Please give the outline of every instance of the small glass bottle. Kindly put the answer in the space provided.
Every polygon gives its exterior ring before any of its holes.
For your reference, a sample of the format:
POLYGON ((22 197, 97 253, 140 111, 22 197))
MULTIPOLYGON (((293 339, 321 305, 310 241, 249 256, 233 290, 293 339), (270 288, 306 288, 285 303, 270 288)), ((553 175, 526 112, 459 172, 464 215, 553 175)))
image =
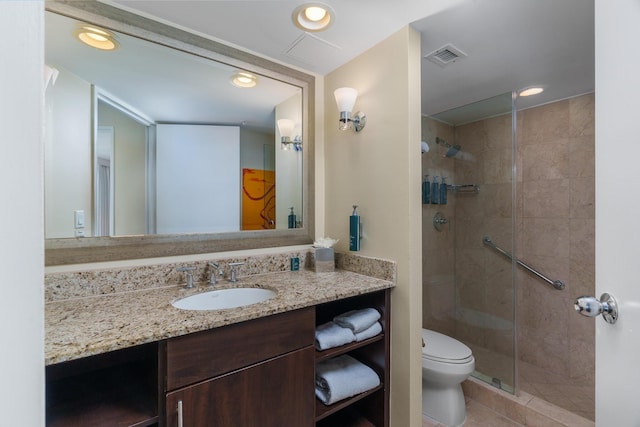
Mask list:
POLYGON ((288 227, 289 229, 296 228, 296 216, 294 213, 294 208, 292 207, 290 207, 290 213, 288 216, 288 227))
POLYGON ((422 185, 422 203, 425 204, 429 204, 430 202, 430 189, 431 185, 428 179, 428 173, 424 178, 422 185))
POLYGON ((431 188, 431 204, 439 204, 440 188, 440 186, 438 182, 437 183, 438 176, 434 176, 433 183, 432 181, 431 188))
POLYGON ((445 181, 446 178, 444 176, 441 178, 440 191, 440 204, 442 205, 446 205, 447 203, 447 185, 445 181))

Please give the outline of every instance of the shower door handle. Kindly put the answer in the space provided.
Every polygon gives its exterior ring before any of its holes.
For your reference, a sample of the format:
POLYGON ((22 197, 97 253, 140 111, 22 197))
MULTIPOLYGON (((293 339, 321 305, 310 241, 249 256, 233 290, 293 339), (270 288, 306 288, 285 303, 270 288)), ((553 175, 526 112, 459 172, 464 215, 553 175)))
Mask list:
POLYGON ((574 304, 574 308, 578 314, 588 317, 595 317, 601 314, 606 322, 612 324, 616 323, 619 314, 618 311, 618 306, 614 297, 604 292, 599 299, 591 296, 582 296, 577 298, 574 304))

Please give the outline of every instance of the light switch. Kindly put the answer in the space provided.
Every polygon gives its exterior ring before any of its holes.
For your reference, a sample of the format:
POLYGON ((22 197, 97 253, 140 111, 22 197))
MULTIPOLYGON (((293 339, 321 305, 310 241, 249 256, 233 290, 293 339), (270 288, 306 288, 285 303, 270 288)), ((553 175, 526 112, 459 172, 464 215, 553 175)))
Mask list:
POLYGON ((84 210, 75 210, 74 213, 75 227, 76 229, 80 228, 84 228, 85 224, 85 214, 84 210))

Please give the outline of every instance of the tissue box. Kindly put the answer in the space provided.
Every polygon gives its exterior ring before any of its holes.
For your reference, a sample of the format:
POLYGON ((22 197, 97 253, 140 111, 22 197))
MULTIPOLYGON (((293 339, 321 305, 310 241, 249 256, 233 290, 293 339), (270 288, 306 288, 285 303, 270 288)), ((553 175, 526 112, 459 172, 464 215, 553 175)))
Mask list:
POLYGON ((335 269, 335 263, 334 248, 315 248, 315 273, 326 272, 333 272, 335 269))

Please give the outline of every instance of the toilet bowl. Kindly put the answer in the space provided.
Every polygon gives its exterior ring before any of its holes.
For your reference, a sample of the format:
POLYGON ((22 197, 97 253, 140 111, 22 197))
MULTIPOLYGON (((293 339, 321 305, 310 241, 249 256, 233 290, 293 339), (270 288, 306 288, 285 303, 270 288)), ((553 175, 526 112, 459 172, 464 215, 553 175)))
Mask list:
POLYGON ((462 425, 466 419, 465 400, 462 390, 461 383, 470 376, 475 367, 475 361, 471 349, 464 344, 452 338, 434 331, 423 329, 422 334, 424 345, 422 349, 422 414, 447 426, 456 427, 462 425))

